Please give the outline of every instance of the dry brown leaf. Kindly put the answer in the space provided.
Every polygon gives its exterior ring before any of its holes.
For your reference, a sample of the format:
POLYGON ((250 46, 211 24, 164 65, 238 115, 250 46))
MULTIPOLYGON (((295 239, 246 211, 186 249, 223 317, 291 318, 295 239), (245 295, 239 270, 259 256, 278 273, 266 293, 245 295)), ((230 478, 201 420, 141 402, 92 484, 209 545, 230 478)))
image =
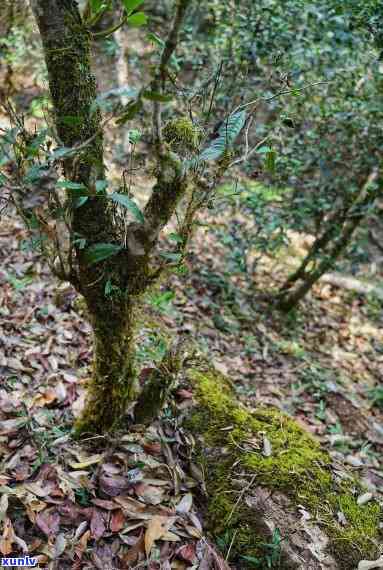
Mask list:
POLYGON ((140 497, 145 503, 154 505, 158 505, 162 502, 165 491, 163 488, 144 484, 145 483, 140 483, 135 486, 135 491, 136 495, 140 497))
POLYGON ((5 556, 6 556, 12 553, 12 545, 14 542, 15 535, 12 524, 11 520, 7 517, 6 517, 4 522, 2 538, 1 536, 0 541, 0 552, 5 556))
POLYGON ((129 567, 135 564, 141 554, 144 554, 145 550, 145 541, 143 533, 136 542, 123 557, 123 562, 129 567))
POLYGON ((58 512, 47 509, 38 513, 36 517, 36 524, 38 527, 46 536, 51 537, 55 536, 58 533, 60 521, 60 517, 58 512))
POLYGON ((125 521, 125 516, 122 510, 118 508, 118 510, 113 511, 110 522, 110 528, 111 532, 118 532, 124 527, 125 521))
POLYGON ((106 494, 112 497, 116 497, 128 489, 129 485, 129 481, 124 477, 116 475, 114 476, 108 476, 102 473, 99 478, 99 482, 101 490, 106 494))
POLYGON ((27 423, 29 419, 27 416, 22 416, 24 417, 19 417, 2 421, 0 421, 0 435, 7 435, 12 433, 16 431, 22 427, 27 423))
POLYGON ((196 545, 195 543, 191 543, 181 546, 176 552, 176 556, 182 560, 192 564, 195 562, 196 558, 196 545))
POLYGON ((101 454, 95 454, 97 455, 90 456, 83 461, 79 462, 74 462, 68 461, 68 464, 74 469, 85 469, 85 468, 98 463, 103 459, 103 455, 101 454))
POLYGON ((6 494, 2 494, 0 501, 0 522, 2 522, 5 518, 7 513, 8 507, 8 495, 6 494))
POLYGON ((175 521, 174 517, 155 516, 149 521, 145 535, 145 551, 147 556, 149 556, 152 548, 156 540, 160 539, 164 536, 175 521))
POLYGON ((90 524, 91 538, 94 538, 96 540, 100 539, 104 534, 106 529, 104 519, 101 513, 101 511, 96 508, 93 508, 90 524))
POLYGON ((84 552, 86 550, 88 542, 90 538, 91 531, 87 530, 81 537, 78 543, 75 547, 75 552, 79 560, 81 560, 84 552))
POLYGON ((57 399, 57 395, 55 391, 55 390, 48 388, 42 393, 38 394, 34 397, 32 401, 32 405, 38 407, 43 407, 52 403, 57 399))

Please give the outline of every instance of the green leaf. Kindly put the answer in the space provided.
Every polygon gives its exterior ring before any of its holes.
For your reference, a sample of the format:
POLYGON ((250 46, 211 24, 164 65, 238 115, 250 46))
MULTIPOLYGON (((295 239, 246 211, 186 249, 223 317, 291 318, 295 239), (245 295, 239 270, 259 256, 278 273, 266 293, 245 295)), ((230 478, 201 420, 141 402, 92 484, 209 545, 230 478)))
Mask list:
POLYGON ((69 115, 59 118, 59 121, 65 125, 69 126, 73 126, 81 124, 82 120, 80 117, 73 115, 69 115))
POLYGON ((105 193, 106 187, 107 189, 108 184, 107 180, 97 180, 95 184, 96 192, 97 194, 101 193, 105 193))
POLYGON ((229 115, 222 125, 219 130, 219 135, 222 137, 226 137, 227 144, 232 144, 235 140, 244 126, 246 119, 246 111, 239 111, 239 112, 229 115))
POLYGON ((166 252, 162 252, 164 253, 160 253, 161 257, 169 261, 176 262, 176 263, 180 262, 182 258, 182 254, 178 253, 166 252))
POLYGON ((143 3, 144 0, 122 0, 123 5, 127 12, 129 14, 143 3))
POLYGON ((72 148, 68 147, 60 147, 53 151, 53 152, 49 158, 49 161, 52 162, 59 159, 62 159, 63 157, 75 152, 72 148))
POLYGON ((224 152, 227 146, 226 141, 226 137, 219 137, 214 139, 212 143, 204 150, 202 152, 199 156, 199 160, 206 161, 211 160, 215 160, 221 156, 224 152))
POLYGON ((120 252, 122 248, 122 246, 110 243, 99 243, 91 246, 86 250, 85 255, 86 262, 91 265, 97 263, 106 259, 120 252))
POLYGON ((113 112, 118 104, 119 105, 121 97, 131 98, 135 98, 138 93, 137 89, 132 88, 127 85, 123 85, 123 86, 116 88, 111 89, 104 92, 97 96, 96 100, 92 104, 90 110, 92 114, 99 109, 105 112, 113 112))
POLYGON ((256 153, 261 154, 266 154, 270 152, 272 150, 271 147, 267 146, 261 146, 256 152, 256 153))
POLYGON ((265 166, 266 168, 269 172, 274 173, 275 171, 276 156, 276 152, 274 150, 270 149, 270 151, 266 154, 265 161, 265 166))
POLYGON ((179 234, 175 233, 170 233, 168 237, 169 237, 169 239, 176 242, 177 243, 183 243, 184 241, 184 239, 179 234))
POLYGON ((210 145, 199 155, 199 160, 215 160, 223 154, 226 148, 230 146, 235 140, 244 126, 246 119, 246 111, 239 111, 239 112, 229 115, 220 128, 218 132, 218 137, 214 139, 210 145))
POLYGON ((66 180, 61 181, 57 182, 56 187, 68 190, 83 190, 87 191, 87 189, 85 185, 81 183, 78 183, 66 180))
POLYGON ((141 138, 142 134, 138 129, 132 129, 128 131, 128 134, 129 142, 133 144, 137 144, 141 138))
POLYGON ((29 168, 23 180, 28 183, 35 183, 40 179, 45 176, 46 176, 47 172, 46 166, 42 164, 35 164, 29 168))
POLYGON ((165 46, 165 43, 160 37, 153 33, 148 33, 147 35, 147 39, 162 48, 165 46))
POLYGON ((143 106, 142 103, 141 99, 138 99, 138 100, 127 105, 126 110, 127 111, 116 120, 116 124, 120 125, 124 124, 129 120, 130 120, 136 116, 138 112, 140 112, 143 106))
POLYGON ((162 102, 164 103, 169 102, 173 100, 173 96, 172 95, 168 95, 162 94, 158 92, 148 91, 143 91, 142 96, 146 99, 153 101, 162 102))
POLYGON ((77 196, 79 197, 75 197, 73 201, 73 208, 76 209, 80 207, 88 201, 88 196, 77 196))
POLYGON ((144 223, 145 220, 142 212, 133 200, 132 200, 125 194, 114 193, 107 196, 115 202, 123 206, 128 209, 139 222, 144 223))
POLYGON ((127 22, 130 26, 135 27, 139 27, 146 24, 148 19, 146 15, 142 12, 137 12, 127 18, 127 22))
POLYGON ((104 0, 90 0, 90 5, 92 13, 97 13, 101 8, 104 2, 104 0))

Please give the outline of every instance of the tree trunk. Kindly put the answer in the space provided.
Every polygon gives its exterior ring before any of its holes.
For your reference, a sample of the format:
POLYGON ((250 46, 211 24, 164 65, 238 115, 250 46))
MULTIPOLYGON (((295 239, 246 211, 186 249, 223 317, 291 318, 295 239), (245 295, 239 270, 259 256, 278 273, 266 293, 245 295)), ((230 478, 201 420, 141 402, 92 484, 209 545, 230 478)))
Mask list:
MULTIPOLYGON (((143 293, 161 272, 161 268, 150 267, 150 257, 161 230, 169 221, 187 187, 186 175, 177 156, 170 153, 161 154, 156 184, 145 208, 143 221, 128 223, 124 244, 108 203, 108 193, 96 193, 96 181, 104 179, 102 123, 96 104, 96 83, 91 71, 90 56, 90 34, 81 18, 76 0, 30 0, 37 22, 42 40, 54 110, 57 133, 65 147, 79 147, 75 154, 63 160, 65 179, 84 185, 87 189, 87 199, 80 208, 76 208, 72 192, 68 191, 68 208, 70 212, 70 237, 74 252, 69 278, 80 293, 84 296, 94 331, 94 375, 90 385, 85 411, 77 424, 78 431, 103 431, 113 428, 123 416, 126 405, 135 395, 134 347, 133 340, 135 318, 134 309, 143 293), (90 263, 87 254, 89 247, 98 244, 118 245, 119 252, 96 263, 90 263)), ((167 63, 175 48, 180 25, 189 0, 180 0, 161 61, 160 70, 165 77, 167 63)))
POLYGON ((277 308, 285 312, 292 310, 305 296, 319 279, 334 266, 336 262, 348 246, 355 232, 366 216, 377 197, 379 189, 375 182, 378 177, 378 171, 374 169, 351 206, 333 218, 337 225, 334 227, 330 226, 321 237, 315 241, 310 251, 298 269, 288 279, 280 291, 277 308), (315 262, 319 256, 323 256, 311 271, 305 270, 310 262, 315 262), (291 291, 293 284, 299 280, 303 282, 291 291))
POLYGON ((256 567, 290 570, 348 570, 356 568, 362 557, 373 561, 379 554, 381 508, 376 500, 362 506, 357 503, 357 497, 365 491, 352 473, 335 474, 329 455, 323 450, 317 440, 290 417, 276 409, 260 407, 250 409, 238 403, 228 380, 206 364, 187 371, 185 387, 193 392, 193 404, 189 407, 182 428, 190 430, 195 442, 194 460, 201 464, 206 494, 206 506, 205 523, 212 536, 223 545, 231 567, 246 570, 256 567), (340 523, 340 511, 344 520, 340 523))
MULTIPOLYGON (((74 158, 64 159, 64 174, 67 179, 84 184, 91 195, 81 208, 71 208, 71 239, 80 238, 85 241, 87 247, 97 243, 112 243, 117 241, 106 195, 96 195, 95 182, 104 178, 103 151, 103 139, 100 113, 93 108, 97 93, 95 79, 91 71, 90 56, 90 36, 83 23, 75 0, 30 0, 36 18, 42 39, 54 109, 56 128, 63 145, 70 148, 90 141, 74 158)), ((94 332, 94 369, 84 414, 77 424, 78 430, 103 431, 113 427, 117 419, 122 417, 127 402, 134 392, 133 339, 134 317, 132 289, 137 289, 137 273, 139 263, 125 260, 126 252, 122 252, 118 259, 90 265, 85 256, 86 249, 75 246, 76 274, 71 276, 72 282, 85 298, 94 332), (105 296, 105 284, 112 277, 119 294, 111 298, 105 296), (125 268, 125 274, 131 273, 133 281, 129 290, 121 276, 119 264, 125 268)))
POLYGON ((85 409, 76 426, 78 432, 106 431, 113 428, 123 416, 128 403, 134 399, 137 394, 137 382, 134 361, 135 303, 129 300, 125 303, 105 303, 102 314, 92 315, 92 320, 94 339, 94 356, 93 373, 88 390, 85 409))

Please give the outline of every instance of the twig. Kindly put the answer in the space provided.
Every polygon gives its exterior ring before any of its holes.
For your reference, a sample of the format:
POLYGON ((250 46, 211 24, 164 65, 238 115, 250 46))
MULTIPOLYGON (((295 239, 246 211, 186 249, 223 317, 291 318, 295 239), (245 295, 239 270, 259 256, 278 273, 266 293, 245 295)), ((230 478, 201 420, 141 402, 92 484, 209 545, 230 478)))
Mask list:
POLYGON ((257 475, 255 473, 251 479, 248 485, 242 489, 242 490, 236 502, 228 516, 226 520, 226 523, 228 523, 233 515, 239 503, 243 497, 246 492, 247 491, 248 491, 253 484, 256 479, 257 475))
POLYGON ((239 111, 240 110, 256 104, 261 101, 265 101, 267 102, 272 100, 280 96, 287 94, 299 92, 303 91, 315 86, 319 85, 328 84, 332 81, 321 81, 319 82, 315 82, 304 86, 299 88, 294 88, 286 90, 283 90, 269 97, 260 97, 252 101, 242 104, 238 106, 232 111, 231 115, 239 111))
MULTIPOLYGON (((268 135, 265 137, 260 141, 249 151, 248 151, 248 145, 247 147, 247 148, 244 155, 238 159, 229 164, 228 168, 230 168, 235 165, 243 162, 249 159, 249 157, 253 155, 259 147, 260 147, 269 139, 271 135, 268 135)), ((248 144, 248 140, 247 143, 248 144)))

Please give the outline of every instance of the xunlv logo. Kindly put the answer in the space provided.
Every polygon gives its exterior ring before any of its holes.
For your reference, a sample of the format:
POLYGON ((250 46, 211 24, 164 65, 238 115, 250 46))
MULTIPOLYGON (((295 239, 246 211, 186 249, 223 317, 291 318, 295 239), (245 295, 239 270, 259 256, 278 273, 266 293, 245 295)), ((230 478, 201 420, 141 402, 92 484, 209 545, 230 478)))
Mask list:
POLYGON ((36 566, 37 562, 37 558, 31 558, 28 556, 20 558, 1 558, 1 566, 4 567, 11 567, 15 566, 18 567, 32 567, 36 566))

